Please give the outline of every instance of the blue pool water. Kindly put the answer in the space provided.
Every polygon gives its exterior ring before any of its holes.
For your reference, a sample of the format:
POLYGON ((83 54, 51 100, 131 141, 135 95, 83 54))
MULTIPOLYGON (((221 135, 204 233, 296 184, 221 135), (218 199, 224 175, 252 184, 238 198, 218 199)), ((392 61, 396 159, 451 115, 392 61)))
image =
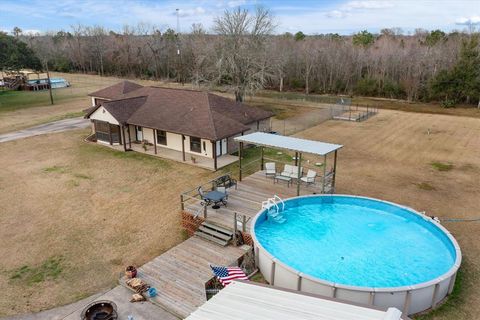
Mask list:
POLYGON ((257 219, 254 230, 258 242, 271 254, 282 262, 301 272, 324 280, 346 285, 368 287, 396 287, 417 284, 431 280, 447 272, 455 262, 456 256, 455 249, 450 239, 441 229, 412 212, 399 206, 372 199, 343 196, 297 198, 287 201, 283 215, 287 221, 283 223, 278 223, 263 214, 257 219))

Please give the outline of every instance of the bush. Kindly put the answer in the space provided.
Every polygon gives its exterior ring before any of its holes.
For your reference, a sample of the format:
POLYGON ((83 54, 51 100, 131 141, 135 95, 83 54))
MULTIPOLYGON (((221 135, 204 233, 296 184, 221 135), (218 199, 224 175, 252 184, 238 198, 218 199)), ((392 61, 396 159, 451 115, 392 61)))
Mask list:
POLYGON ((455 100, 451 99, 443 99, 445 100, 441 101, 441 106, 444 108, 454 108, 456 104, 455 100))
POLYGON ((405 97, 405 92, 402 86, 398 83, 392 81, 386 80, 383 87, 382 94, 387 97, 392 98, 401 98, 405 97))
POLYGON ((370 78, 362 78, 357 82, 354 90, 355 94, 359 95, 368 96, 374 96, 376 95, 378 91, 378 87, 377 80, 370 78))

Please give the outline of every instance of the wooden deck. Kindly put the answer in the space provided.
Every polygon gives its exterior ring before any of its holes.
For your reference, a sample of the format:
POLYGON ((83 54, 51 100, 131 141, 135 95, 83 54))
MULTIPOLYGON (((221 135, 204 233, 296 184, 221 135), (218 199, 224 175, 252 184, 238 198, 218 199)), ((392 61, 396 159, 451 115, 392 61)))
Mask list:
POLYGON ((238 259, 244 255, 250 248, 249 246, 236 247, 232 246, 222 247, 195 236, 190 238, 144 265, 138 269, 138 277, 144 280, 151 286, 157 289, 157 296, 150 300, 159 305, 168 311, 181 318, 185 318, 206 301, 205 285, 213 276, 209 264, 220 265, 237 265, 238 259))
MULTIPOLYGON (((264 171, 259 171, 249 176, 245 177, 242 181, 238 183, 237 189, 233 188, 228 190, 228 203, 226 207, 222 206, 216 210, 211 207, 207 207, 207 221, 232 230, 234 227, 234 213, 237 213, 237 229, 242 231, 243 215, 246 221, 245 230, 248 232, 250 228, 250 221, 258 212, 261 208, 261 203, 276 194, 283 199, 297 196, 297 187, 296 182, 292 182, 288 188, 286 181, 281 181, 274 183, 273 177, 266 177, 264 171)), ((185 203, 185 211, 193 215, 204 216, 203 209, 199 199, 198 201, 191 199, 185 203)), ((322 192, 320 184, 316 184, 307 186, 302 183, 299 194, 304 195, 322 192)))

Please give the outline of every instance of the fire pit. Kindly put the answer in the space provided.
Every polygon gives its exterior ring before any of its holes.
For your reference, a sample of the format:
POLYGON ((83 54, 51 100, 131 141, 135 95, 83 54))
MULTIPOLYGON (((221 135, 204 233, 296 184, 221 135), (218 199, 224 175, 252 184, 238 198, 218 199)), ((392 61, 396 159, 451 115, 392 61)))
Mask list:
POLYGON ((95 301, 89 304, 82 312, 81 316, 81 320, 114 320, 118 319, 117 308, 116 304, 114 302, 106 300, 101 300, 99 301, 95 301))

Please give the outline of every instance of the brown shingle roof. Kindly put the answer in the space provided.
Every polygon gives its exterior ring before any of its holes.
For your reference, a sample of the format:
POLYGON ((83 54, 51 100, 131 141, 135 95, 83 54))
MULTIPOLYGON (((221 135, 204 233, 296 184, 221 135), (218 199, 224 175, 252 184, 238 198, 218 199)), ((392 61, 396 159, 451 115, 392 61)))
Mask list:
POLYGON ((271 117, 273 113, 257 108, 248 106, 244 104, 206 92, 189 90, 153 87, 143 87, 129 93, 122 95, 122 99, 102 103, 119 122, 132 124, 180 134, 199 137, 212 140, 219 140, 249 130, 248 124, 271 117))
POLYGON ((109 99, 115 99, 120 97, 121 95, 129 93, 138 89, 142 88, 144 87, 140 85, 129 81, 123 81, 108 87, 89 94, 89 96, 90 96, 109 99))

